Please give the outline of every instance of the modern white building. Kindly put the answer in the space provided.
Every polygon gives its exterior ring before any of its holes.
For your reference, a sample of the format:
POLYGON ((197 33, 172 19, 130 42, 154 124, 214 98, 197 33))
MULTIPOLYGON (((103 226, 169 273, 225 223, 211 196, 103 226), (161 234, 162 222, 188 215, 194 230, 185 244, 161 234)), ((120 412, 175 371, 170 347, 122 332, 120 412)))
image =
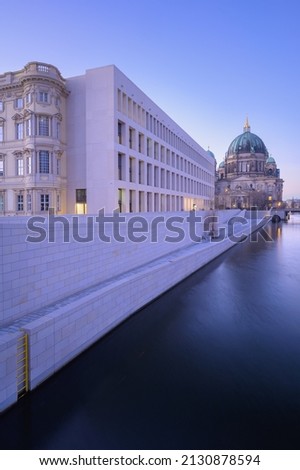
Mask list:
POLYGON ((123 212, 141 212, 208 209, 213 207, 214 199, 215 159, 198 144, 119 70, 114 65, 88 70, 84 75, 64 80, 57 68, 51 65, 32 61, 21 70, 0 75, 0 215, 21 215, 42 214, 52 207, 57 214, 70 213, 81 213, 96 214, 101 208, 110 213, 117 209, 123 212))

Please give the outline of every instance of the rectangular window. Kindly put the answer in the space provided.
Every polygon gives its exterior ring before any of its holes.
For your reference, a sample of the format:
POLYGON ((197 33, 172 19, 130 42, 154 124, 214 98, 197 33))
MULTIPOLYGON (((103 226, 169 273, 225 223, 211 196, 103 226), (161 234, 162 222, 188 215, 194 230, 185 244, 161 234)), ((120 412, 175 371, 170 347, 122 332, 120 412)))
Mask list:
POLYGON ((24 162, 23 158, 17 158, 17 175, 20 176, 24 176, 24 162))
POLYGON ((24 136, 23 131, 24 131, 24 127, 23 123, 16 123, 16 136, 17 140, 22 140, 24 136))
POLYGON ((141 133, 139 133, 138 136, 138 149, 139 153, 143 153, 144 151, 144 135, 141 133))
POLYGON ((4 160, 2 159, 0 159, 0 177, 3 177, 4 175, 4 160))
POLYGON ((28 137, 32 136, 32 119, 30 118, 25 121, 26 136, 28 137))
POLYGON ((4 128, 3 124, 0 124, 0 142, 3 142, 4 140, 4 128))
POLYGON ((15 108, 18 109, 22 109, 23 107, 23 98, 16 98, 15 103, 15 108))
POLYGON ((49 96, 47 92, 39 92, 39 102, 48 103, 48 96, 49 96))
POLYGON ((4 103, 1 99, 0 101, 0 112, 3 112, 4 110, 4 103))
POLYGON ((38 121, 38 135, 41 136, 49 136, 49 128, 50 130, 49 121, 49 117, 47 116, 39 116, 38 121))
POLYGON ((159 186, 159 168, 158 166, 154 166, 154 186, 157 187, 159 186))
POLYGON ((27 211, 31 211, 32 209, 32 198, 31 194, 28 193, 27 196, 27 211))
POLYGON ((86 201, 87 203, 86 189, 76 189, 76 213, 79 214, 85 214, 86 212, 86 201))
POLYGON ((4 212, 4 193, 0 193, 0 212, 4 212))
POLYGON ((133 128, 129 128, 129 147, 130 149, 134 149, 135 147, 135 133, 133 128))
POLYGON ((144 182, 144 163, 141 159, 139 162, 138 172, 139 170, 139 184, 143 184, 144 182))
POLYGON ((152 185, 152 166, 151 164, 147 164, 147 185, 152 185))
POLYGON ((147 138, 147 156, 150 157, 151 157, 151 139, 149 138, 147 138))
POLYGON ((57 212, 61 210, 60 199, 60 194, 57 194, 56 199, 56 208, 57 212))
POLYGON ((50 172, 50 164, 49 151, 40 151, 39 154, 39 173, 49 174, 50 172))
POLYGON ((61 160, 58 158, 56 162, 56 169, 57 175, 60 175, 61 173, 61 160))
POLYGON ((49 67, 45 65, 39 64, 37 66, 37 70, 41 72, 45 72, 48 73, 49 71, 49 67))
POLYGON ((22 194, 18 194, 20 195, 17 195, 17 211, 23 211, 24 209, 24 198, 22 194))
POLYGON ((124 122, 118 121, 118 142, 119 144, 123 144, 124 142, 125 126, 124 122))
POLYGON ((131 182, 135 182, 135 159, 131 157, 129 159, 129 181, 131 182))
POLYGON ((49 209, 49 194, 41 194, 40 197, 40 210, 43 211, 48 211, 49 209))
POLYGON ((32 157, 30 156, 29 155, 26 159, 26 172, 28 175, 32 173, 32 157))
POLYGON ((26 96, 25 100, 27 105, 31 103, 32 99, 31 100, 32 96, 31 93, 27 93, 26 96))
POLYGON ((118 179, 120 180, 124 180, 125 178, 125 155, 120 153, 118 155, 118 179))
POLYGON ((154 159, 159 159, 159 144, 156 142, 154 142, 154 159))
POLYGON ((76 203, 86 203, 86 189, 76 189, 76 203))
POLYGON ((59 139, 61 138, 61 124, 60 122, 56 122, 56 138, 59 139))

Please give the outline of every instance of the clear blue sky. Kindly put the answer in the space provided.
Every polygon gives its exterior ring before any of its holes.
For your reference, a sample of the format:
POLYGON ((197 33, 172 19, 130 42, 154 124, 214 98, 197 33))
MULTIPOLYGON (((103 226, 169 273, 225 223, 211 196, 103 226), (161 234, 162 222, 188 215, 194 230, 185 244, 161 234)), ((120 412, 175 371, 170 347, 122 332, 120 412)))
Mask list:
POLYGON ((241 132, 247 114, 252 131, 260 136, 275 159, 285 181, 284 198, 300 197, 300 155, 297 141, 300 134, 300 2, 296 0, 68 0, 53 0, 49 2, 16 0, 1 4, 1 62, 0 73, 22 69, 28 61, 44 61, 57 66, 65 78, 82 74, 89 68, 114 64, 120 69, 206 150, 209 146, 220 164, 231 141, 241 132))

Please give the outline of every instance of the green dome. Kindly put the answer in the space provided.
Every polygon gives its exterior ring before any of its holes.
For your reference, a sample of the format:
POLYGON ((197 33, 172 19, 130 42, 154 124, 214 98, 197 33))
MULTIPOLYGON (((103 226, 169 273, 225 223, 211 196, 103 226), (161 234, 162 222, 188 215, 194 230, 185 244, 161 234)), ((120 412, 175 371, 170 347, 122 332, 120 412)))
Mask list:
POLYGON ((276 164, 276 162, 274 158, 270 156, 269 156, 267 160, 266 159, 266 164, 271 163, 272 164, 276 164))
POLYGON ((246 128, 246 130, 232 141, 228 149, 227 156, 235 154, 252 153, 261 153, 267 156, 268 154, 267 148, 261 138, 256 135, 246 128))
POLYGON ((206 152, 214 159, 215 159, 215 156, 213 152, 208 149, 206 152))
POLYGON ((219 165, 218 169, 219 168, 220 169, 225 167, 225 163, 223 160, 219 165))

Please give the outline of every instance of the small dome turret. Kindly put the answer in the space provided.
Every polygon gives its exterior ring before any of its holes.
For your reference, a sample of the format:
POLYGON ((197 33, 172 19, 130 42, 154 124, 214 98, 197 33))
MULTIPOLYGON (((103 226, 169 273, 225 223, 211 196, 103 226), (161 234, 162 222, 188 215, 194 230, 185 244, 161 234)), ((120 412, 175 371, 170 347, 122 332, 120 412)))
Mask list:
POLYGON ((212 158, 216 160, 214 153, 211 151, 209 147, 208 146, 208 150, 206 151, 212 158))
POLYGON ((276 163, 275 159, 271 156, 270 155, 266 161, 266 164, 276 164, 276 163))

